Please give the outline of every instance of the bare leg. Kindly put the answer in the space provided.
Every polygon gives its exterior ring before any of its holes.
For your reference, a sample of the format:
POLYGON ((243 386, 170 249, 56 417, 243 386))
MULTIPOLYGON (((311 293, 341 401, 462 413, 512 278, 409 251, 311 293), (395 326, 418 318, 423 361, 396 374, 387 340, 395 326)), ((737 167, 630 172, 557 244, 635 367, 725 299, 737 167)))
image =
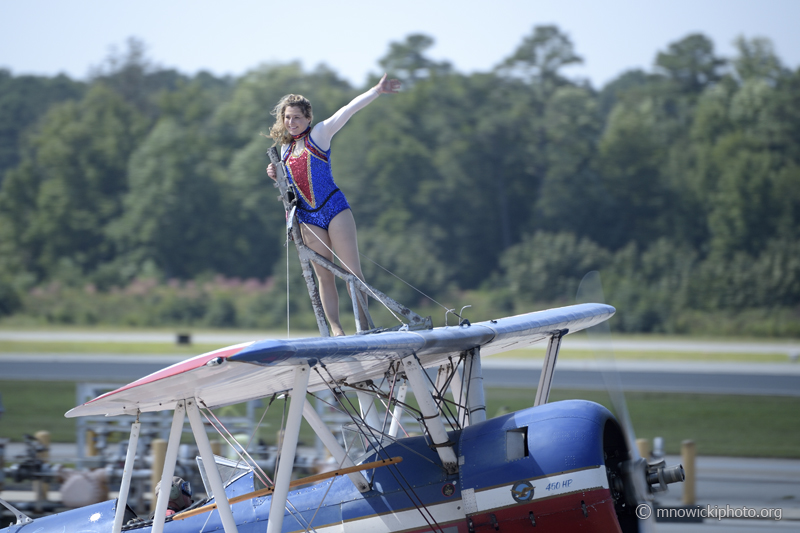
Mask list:
MULTIPOLYGON (((334 249, 341 262, 344 269, 349 271, 363 281, 364 279, 361 267, 357 239, 357 233, 355 221, 351 209, 346 209, 335 216, 329 225, 328 234, 334 249)), ((364 312, 359 302, 361 321, 361 328, 366 329, 369 327, 364 312)), ((366 294, 364 300, 368 303, 368 299, 366 294)))
MULTIPOLYGON (((339 310, 338 295, 335 284, 335 276, 328 270, 312 262, 313 267, 319 283, 320 296, 324 312, 330 324, 333 336, 345 335, 339 317, 339 310)), ((333 261, 333 254, 330 250, 332 246, 329 232, 317 226, 302 224, 302 230, 303 240, 307 246, 329 261, 333 261)))

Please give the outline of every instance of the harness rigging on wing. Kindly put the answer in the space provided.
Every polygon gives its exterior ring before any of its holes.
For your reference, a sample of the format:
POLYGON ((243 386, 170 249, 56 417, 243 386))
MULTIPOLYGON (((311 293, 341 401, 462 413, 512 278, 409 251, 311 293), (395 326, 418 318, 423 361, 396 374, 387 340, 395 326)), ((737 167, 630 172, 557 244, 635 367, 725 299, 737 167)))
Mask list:
POLYGON ((300 261, 303 276, 305 280, 319 330, 323 337, 331 336, 326 320, 318 287, 309 263, 315 263, 345 282, 352 301, 357 335, 377 331, 384 331, 384 329, 377 330, 366 305, 365 294, 381 303, 401 324, 394 329, 414 330, 432 329, 433 325, 430 317, 423 318, 377 289, 366 283, 350 272, 321 256, 304 243, 297 216, 297 193, 288 180, 284 163, 276 147, 272 146, 268 151, 268 155, 276 170, 276 186, 280 192, 279 197, 283 204, 287 215, 287 238, 295 243, 300 261), (368 329, 362 328, 362 322, 368 324, 368 329))
MULTIPOLYGON (((362 439, 363 451, 362 458, 367 457, 372 453, 388 461, 389 455, 384 444, 387 437, 391 444, 397 442, 385 434, 385 418, 383 426, 378 426, 375 422, 374 402, 369 398, 373 396, 365 391, 365 387, 373 387, 371 380, 368 386, 366 383, 348 386, 357 392, 359 407, 355 406, 340 385, 334 387, 329 384, 329 389, 333 394, 339 404, 351 419, 356 433, 362 439)), ((433 515, 427 507, 424 501, 416 492, 413 486, 405 477, 400 469, 396 468, 387 469, 398 485, 425 522, 432 528, 436 525, 436 530, 442 531, 433 515)), ((326 371, 325 365, 320 365, 326 371)), ((347 440, 345 436, 345 444, 347 440)))

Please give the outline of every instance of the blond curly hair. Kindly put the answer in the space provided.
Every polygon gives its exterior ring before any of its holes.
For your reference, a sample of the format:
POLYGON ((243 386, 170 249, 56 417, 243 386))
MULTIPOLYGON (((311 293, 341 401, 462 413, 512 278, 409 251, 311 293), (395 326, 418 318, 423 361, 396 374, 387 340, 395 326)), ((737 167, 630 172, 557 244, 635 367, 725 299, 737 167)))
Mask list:
POLYGON ((275 116, 276 120, 269 132, 269 136, 274 140, 276 145, 289 144, 293 139, 292 135, 285 129, 284 122, 286 108, 291 106, 299 108, 305 117, 310 120, 313 120, 313 115, 312 106, 309 100, 302 95, 288 94, 281 98, 270 114, 275 116))

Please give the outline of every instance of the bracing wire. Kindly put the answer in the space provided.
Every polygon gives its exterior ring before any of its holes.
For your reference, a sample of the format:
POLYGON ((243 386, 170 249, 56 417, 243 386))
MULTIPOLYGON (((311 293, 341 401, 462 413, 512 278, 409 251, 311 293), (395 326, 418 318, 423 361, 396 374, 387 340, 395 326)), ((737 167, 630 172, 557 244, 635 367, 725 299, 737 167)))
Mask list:
MULTIPOLYGON (((403 486, 398 475, 409 489, 403 489, 409 499, 414 506, 428 525, 431 530, 438 529, 441 533, 443 530, 418 494, 414 491, 413 487, 398 468, 389 466, 387 470, 401 487, 403 486)), ((365 431, 356 420, 352 412, 358 412, 356 408, 346 394, 341 394, 350 406, 351 411, 345 408, 345 410, 356 426, 361 430, 364 437, 369 440, 365 431)), ((335 393, 330 383, 335 381, 325 365, 319 364, 328 374, 331 381, 325 380, 315 365, 315 370, 334 395, 336 397, 335 393)), ((387 459, 390 457, 383 446, 379 444, 375 449, 376 455, 382 456, 387 459)), ((366 423, 365 428, 372 436, 373 442, 379 442, 374 433, 373 429, 366 423)))
MULTIPOLYGON (((397 381, 398 375, 395 371, 392 381, 388 395, 389 400, 386 405, 386 411, 382 425, 382 433, 386 432, 387 423, 389 419, 391 408, 391 399, 394 395, 395 387, 397 381)), ((379 397, 379 401, 383 402, 379 397)))
MULTIPOLYGON (((439 404, 444 406, 455 423, 455 429, 462 429, 462 426, 458 418, 457 411, 454 415, 451 408, 451 404, 457 407, 456 409, 465 407, 454 401, 447 400, 444 395, 445 391, 451 387, 452 380, 458 371, 463 358, 464 357, 460 357, 458 362, 454 364, 453 363, 452 357, 448 357, 448 360, 452 369, 442 387, 441 391, 437 391, 440 397, 441 403, 439 404)), ((448 422, 453 427, 452 423, 449 418, 448 422)))
MULTIPOLYGON (((397 364, 397 368, 394 367, 394 364, 390 365, 390 370, 394 370, 394 374, 391 388, 387 397, 387 402, 385 405, 387 412, 387 416, 384 422, 384 428, 388 419, 388 415, 391 415, 393 422, 396 417, 397 419, 397 425, 400 430, 408 437, 408 433, 403 426, 400 420, 401 416, 395 417, 394 410, 392 406, 392 401, 394 401, 395 407, 398 406, 403 407, 404 402, 399 402, 394 392, 396 383, 399 376, 399 361, 397 364)), ((379 398, 379 399, 383 404, 383 399, 379 398)))
POLYGON ((289 266, 290 259, 289 244, 289 235, 287 231, 286 242, 285 241, 286 254, 286 285, 287 319, 287 339, 291 338, 290 329, 290 289, 289 266))
MULTIPOLYGON (((322 506, 329 492, 333 485, 336 478, 332 478, 320 500, 320 502, 311 518, 308 522, 309 527, 311 527, 315 518, 322 506)), ((337 469, 342 469, 344 462, 348 459, 346 454, 339 463, 337 469)))
MULTIPOLYGON (((351 416, 350 413, 329 402, 323 398, 312 393, 310 395, 334 410, 339 413, 344 415, 351 416)), ((394 400, 395 404, 401 406, 405 411, 414 412, 416 420, 420 420, 422 416, 420 412, 408 404, 403 402, 398 402, 395 398, 394 400)), ((399 429, 402 429, 405 435, 409 436, 401 424, 399 429)), ((382 405, 386 406, 381 397, 380 398, 382 405)), ((394 413, 390 414, 394 419, 394 413)), ((401 444, 398 440, 397 444, 401 444)), ((434 464, 433 461, 428 461, 434 464)))
POLYGON ((467 423, 468 420, 471 420, 471 413, 469 408, 470 404, 470 393, 472 389, 470 385, 473 372, 474 364, 469 364, 469 372, 466 372, 467 368, 466 362, 465 360, 464 373, 462 380, 462 402, 464 405, 462 425, 467 423))
MULTIPOLYGON (((332 254, 334 258, 338 259, 349 272, 353 273, 353 271, 347 263, 343 261, 341 257, 336 254, 333 249, 329 247, 311 227, 310 225, 303 223, 304 228, 308 229, 327 250, 332 254)), ((401 318, 379 298, 370 287, 365 285, 366 289, 371 293, 373 298, 381 303, 402 325, 404 323, 401 318)))
MULTIPOLYGON (((358 252, 360 256, 366 259, 375 265, 411 288, 446 311, 445 318, 445 322, 448 313, 451 313, 463 320, 462 315, 455 312, 455 309, 448 308, 418 288, 389 270, 361 252, 358 252)), ((472 306, 464 306, 468 308, 472 306)), ((462 314, 464 308, 462 308, 462 314)))
POLYGON ((282 417, 280 426, 279 437, 277 444, 278 454, 277 452, 275 463, 275 470, 273 474, 276 479, 277 477, 279 463, 283 446, 284 435, 288 402, 288 394, 284 396, 284 401, 282 417))
MULTIPOLYGON (((451 313, 462 319, 464 318, 453 309, 447 307, 435 299, 407 281, 364 254, 359 251, 359 255, 383 270, 446 311, 446 314, 451 313)), ((345 268, 352 273, 353 271, 342 258, 337 255, 333 249, 328 246, 308 224, 302 223, 304 227, 314 235, 317 239, 332 255, 336 259, 338 259, 345 268)), ((288 244, 289 237, 287 233, 287 239, 285 245, 287 249, 287 337, 290 336, 288 331, 289 319, 289 267, 288 244)), ((392 315, 399 322, 403 324, 403 320, 382 301, 377 296, 367 285, 366 288, 371 294, 373 298, 381 303, 392 315)))
MULTIPOLYGON (((289 394, 284 397, 284 404, 282 417, 279 434, 280 438, 278 444, 278 453, 275 462, 275 470, 274 475, 276 479, 283 445, 284 435, 289 394)), ((305 521, 301 513, 287 497, 285 509, 297 520, 298 524, 302 525, 306 532, 308 532, 309 528, 316 533, 316 531, 309 523, 303 524, 305 521)))
POLYGON ((439 306, 443 309, 447 311, 453 311, 448 308, 436 300, 413 285, 378 263, 369 257, 359 251, 359 255, 394 277, 403 283, 423 296, 439 306))
MULTIPOLYGON (((267 475, 260 467, 256 461, 252 459, 248 452, 250 446, 253 441, 258 430, 277 395, 273 393, 273 395, 265 409, 259 421, 254 428, 243 450, 246 455, 253 461, 253 465, 260 470, 262 474, 266 477, 268 481, 272 482, 267 475)), ((240 459, 245 459, 240 455, 239 453, 240 459)), ((221 424, 221 420, 219 423, 221 424)), ((245 461, 248 465, 247 461, 245 461)))
POLYGON ((209 423, 220 435, 223 439, 237 454, 240 460, 246 464, 253 467, 254 473, 265 486, 273 484, 271 479, 261 468, 255 460, 251 457, 246 448, 242 448, 243 455, 239 451, 240 446, 236 445, 236 439, 210 409, 204 406, 203 415, 209 423))

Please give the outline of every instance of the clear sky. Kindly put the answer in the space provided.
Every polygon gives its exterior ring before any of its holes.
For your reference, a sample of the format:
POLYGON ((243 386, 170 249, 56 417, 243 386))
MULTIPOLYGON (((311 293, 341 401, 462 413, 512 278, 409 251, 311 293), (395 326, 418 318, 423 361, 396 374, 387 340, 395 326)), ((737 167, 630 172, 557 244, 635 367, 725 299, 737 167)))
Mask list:
POLYGON ((275 1, 267 0, 0 0, 0 66, 18 74, 52 75, 62 72, 81 80, 107 57, 112 47, 123 50, 128 37, 138 37, 148 46, 148 57, 161 66, 191 74, 204 69, 218 75, 229 74, 240 75, 262 63, 301 60, 306 69, 324 63, 359 87, 370 73, 378 73, 377 60, 386 54, 389 44, 419 31, 437 40, 428 55, 434 59, 450 61, 459 72, 487 71, 513 52, 535 25, 554 24, 569 35, 584 64, 563 71, 572 78, 588 78, 598 88, 631 67, 651 70, 656 54, 690 33, 701 32, 713 40, 718 55, 729 57, 735 53, 731 42, 738 36, 770 38, 781 61, 794 70, 800 65, 800 0, 449 0, 328 0, 275 1))

